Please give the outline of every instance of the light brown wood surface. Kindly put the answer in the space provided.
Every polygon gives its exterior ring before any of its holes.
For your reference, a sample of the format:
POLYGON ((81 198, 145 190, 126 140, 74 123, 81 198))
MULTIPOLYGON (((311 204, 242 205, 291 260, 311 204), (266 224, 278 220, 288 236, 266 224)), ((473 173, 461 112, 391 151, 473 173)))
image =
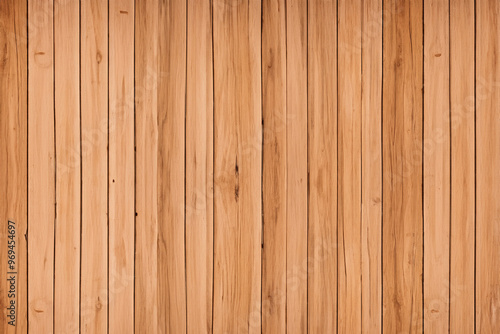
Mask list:
POLYGON ((423 271, 423 219, 422 166, 424 157, 422 148, 423 132, 423 20, 423 2, 406 0, 396 3, 389 0, 384 0, 383 37, 383 126, 382 130, 383 142, 383 234, 382 238, 383 252, 382 256, 383 324, 383 332, 408 333, 420 332, 424 329, 422 279, 423 271))
POLYGON ((158 323, 159 300, 158 251, 158 213, 157 209, 158 191, 158 124, 158 104, 157 75, 159 67, 159 56, 158 41, 159 26, 158 15, 152 15, 148 13, 157 13, 159 9, 159 1, 155 0, 142 1, 136 0, 135 5, 135 135, 136 154, 135 159, 136 166, 135 173, 136 208, 135 227, 135 269, 134 296, 135 332, 161 333, 158 323))
POLYGON ((498 33, 500 10, 500 4, 495 1, 477 0, 476 5, 476 87, 476 177, 476 298, 475 306, 476 314, 476 333, 492 333, 500 331, 500 320, 498 315, 500 311, 500 222, 499 218, 500 210, 500 174, 498 173, 500 164, 499 146, 500 142, 500 119, 498 115, 500 104, 500 63, 499 59, 500 41, 498 33))
POLYGON ((262 188, 263 236, 262 263, 262 331, 268 333, 286 333, 286 266, 287 221, 286 211, 287 205, 287 142, 286 123, 287 115, 286 84, 286 14, 285 1, 266 0, 262 2, 262 106, 263 136, 262 188))
POLYGON ((80 132, 80 107, 79 20, 79 4, 75 1, 59 7, 58 15, 54 17, 54 102, 56 165, 56 199, 54 279, 54 332, 74 331, 79 320, 80 298, 80 261, 74 261, 80 258, 81 212, 81 203, 80 132))
POLYGON ((337 184, 337 132, 338 128, 337 97, 337 36, 336 25, 331 23, 337 21, 337 9, 334 1, 308 1, 308 173, 308 256, 306 261, 308 276, 308 332, 333 332, 337 330, 338 280, 338 269, 337 184))
POLYGON ((499 30, 500 4, 493 0, 39 0, 1 0, 0 9, 0 333, 266 333, 500 333, 500 173, 500 73, 499 30), (15 324, 9 323, 11 302, 15 301, 15 324), (14 268, 9 267, 13 253, 10 241, 16 241, 14 268))
POLYGON ((450 332, 461 332, 465 333, 474 332, 475 320, 474 300, 475 292, 475 252, 471 251, 475 248, 475 115, 475 69, 471 64, 475 62, 474 47, 475 43, 474 24, 474 1, 470 0, 450 1, 450 102, 451 113, 450 117, 451 133, 451 208, 450 249, 450 290, 449 294, 450 308, 450 332))
POLYGON ((27 333, 27 291, 27 190, 27 128, 28 124, 27 111, 27 28, 26 24, 27 10, 27 2, 19 3, 13 0, 0 2, 0 44, 1 50, 0 77, 0 188, 2 199, 0 203, 0 244, 2 257, 0 259, 0 273, 2 280, 0 284, 0 305, 1 309, 0 332, 5 333, 27 333), (10 295, 11 285, 7 280, 12 274, 13 272, 16 279, 15 285, 16 294, 10 295), (13 301, 17 310, 16 319, 11 318, 10 306, 13 301), (15 227, 15 234, 9 233, 8 221, 14 222, 10 225, 15 227), (15 254, 15 263, 11 263, 12 250, 15 254), (8 323, 13 321, 14 326, 8 323))
POLYGON ((338 207, 337 229, 338 251, 338 332, 357 333, 361 332, 361 314, 362 310, 361 299, 362 286, 361 259, 361 188, 362 184, 361 165, 362 136, 361 138, 362 114, 361 109, 362 75, 361 50, 362 36, 359 32, 362 28, 362 0, 340 2, 338 7, 338 47, 337 52, 338 70, 337 74, 338 90, 338 109, 337 113, 338 121, 338 174, 337 185, 338 207))
POLYGON ((28 128, 27 132, 28 142, 28 290, 28 327, 34 328, 43 333, 53 332, 54 328, 54 228, 56 216, 56 166, 55 138, 54 89, 54 75, 53 22, 52 17, 53 5, 52 1, 35 0, 28 3, 28 17, 39 17, 35 26, 34 22, 28 32, 28 128))
POLYGON ((450 202, 451 198, 450 175, 450 89, 449 72, 450 68, 449 39, 449 2, 441 0, 432 0, 424 4, 424 90, 425 88, 423 123, 424 130, 423 139, 424 183, 423 187, 424 203, 424 287, 424 331, 435 333, 447 332, 449 324, 449 301, 450 225, 450 202))
POLYGON ((212 24, 212 13, 210 1, 188 0, 187 14, 188 18, 186 109, 186 184, 185 222, 186 226, 186 265, 187 331, 194 334, 199 333, 212 333, 213 267, 213 238, 214 210, 213 181, 214 177, 213 134, 214 125, 213 92, 212 24))
POLYGON ((108 325, 108 194, 108 24, 108 12, 107 1, 97 0, 80 3, 80 61, 81 109, 81 189, 82 193, 81 234, 80 321, 72 326, 80 329, 82 333, 99 333, 107 331, 108 325))

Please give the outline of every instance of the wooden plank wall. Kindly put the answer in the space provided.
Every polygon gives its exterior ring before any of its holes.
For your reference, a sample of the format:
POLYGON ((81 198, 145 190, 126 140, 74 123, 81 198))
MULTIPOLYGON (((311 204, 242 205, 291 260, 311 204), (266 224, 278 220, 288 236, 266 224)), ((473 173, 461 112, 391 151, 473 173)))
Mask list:
POLYGON ((499 333, 500 325, 500 2, 491 0, 1 0, 0 9, 0 333, 499 333))

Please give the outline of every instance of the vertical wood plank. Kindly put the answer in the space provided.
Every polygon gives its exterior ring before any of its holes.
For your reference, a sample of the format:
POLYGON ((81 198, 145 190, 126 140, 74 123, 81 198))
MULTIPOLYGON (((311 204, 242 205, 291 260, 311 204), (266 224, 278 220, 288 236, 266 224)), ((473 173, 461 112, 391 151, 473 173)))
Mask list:
POLYGON ((422 129, 423 115, 422 111, 423 69, 423 5, 422 1, 402 1, 384 0, 383 69, 383 247, 383 331, 388 333, 417 332, 423 330, 422 261, 423 252, 422 191, 422 129))
POLYGON ((261 172, 262 164, 261 88, 261 2, 257 0, 228 1, 217 0, 213 2, 214 20, 214 87, 215 91, 214 138, 215 173, 214 188, 215 267, 214 278, 214 333, 261 333, 261 235, 262 231, 261 172))
POLYGON ((451 130, 451 220, 450 303, 450 333, 462 331, 468 333, 474 332, 474 261, 475 209, 475 152, 474 113, 475 109, 474 86, 475 77, 474 70, 474 49, 475 45, 474 0, 462 0, 460 1, 450 1, 450 78, 451 114, 450 118, 451 130))
POLYGON ((130 333, 134 331, 134 281, 127 279, 134 276, 134 253, 135 187, 134 136, 134 51, 133 47, 134 43, 134 0, 129 0, 109 1, 109 159, 109 191, 108 195, 109 215, 109 298, 108 310, 109 314, 109 332, 115 333, 130 333))
POLYGON ((338 129, 338 242, 338 332, 361 333, 361 252, 362 248, 361 237, 361 126, 362 115, 361 110, 361 54, 362 4, 361 0, 354 0, 350 1, 340 0, 338 5, 338 129))
POLYGON ((80 1, 81 19, 81 132, 82 186, 82 206, 81 265, 80 328, 82 333, 102 333, 107 331, 108 325, 107 307, 108 303, 108 186, 107 178, 108 174, 108 19, 108 0, 80 1))
POLYGON ((433 332, 448 332, 449 314, 449 259, 450 203, 450 141, 449 48, 449 0, 429 0, 424 7, 424 83, 426 91, 424 97, 424 235, 424 331, 433 332))
POLYGON ((54 77, 53 36, 53 1, 35 0, 30 0, 28 4, 28 17, 32 18, 37 17, 36 25, 28 27, 29 42, 28 51, 28 221, 33 223, 28 225, 29 248, 28 255, 28 262, 30 266, 28 273, 29 328, 35 328, 42 333, 48 333, 53 331, 53 317, 54 241, 55 203, 55 173, 56 159, 55 155, 54 112, 54 77))
POLYGON ((500 108, 500 63, 499 59, 500 45, 500 36, 498 32, 500 13, 500 3, 493 0, 477 0, 476 5, 476 34, 477 38, 476 47, 476 189, 476 312, 476 333, 494 333, 500 331, 499 315, 500 311, 500 250, 499 246, 500 232, 500 178, 498 171, 500 167, 500 118, 497 113, 500 108))
POLYGON ((308 150, 309 154, 308 169, 309 173, 308 224, 308 331, 314 333, 334 333, 337 329, 337 142, 337 34, 336 30, 337 14, 336 1, 308 1, 308 150))
POLYGON ((136 0, 135 5, 136 10, 135 23, 135 97, 136 115, 135 119, 136 137, 136 238, 135 265, 135 332, 159 333, 158 322, 158 258, 157 254, 158 244, 158 189, 157 185, 158 169, 157 159, 158 149, 158 104, 157 83, 159 66, 158 51, 158 16, 159 4, 158 0, 148 0, 144 1, 136 0))
POLYGON ((186 13, 187 5, 186 0, 177 1, 161 1, 159 11, 159 54, 158 113, 158 247, 158 287, 159 298, 158 323, 160 332, 177 334, 186 332, 185 237, 185 210, 184 206, 185 192, 185 166, 184 162, 185 152, 185 117, 186 83, 186 29, 187 23, 186 13))
POLYGON ((287 139, 287 150, 286 154, 287 162, 287 221, 286 252, 287 261, 286 296, 286 333, 307 333, 307 225, 308 221, 307 200, 307 164, 308 158, 307 149, 307 112, 308 108, 307 99, 307 0, 286 0, 287 66, 286 80, 287 108, 286 123, 287 139))
POLYGON ((213 268, 213 93, 212 32, 212 10, 210 1, 188 0, 187 41, 186 143, 186 252, 187 328, 189 333, 212 333, 213 268))
POLYGON ((0 195, 2 199, 0 203, 0 244, 2 256, 0 260, 0 273, 2 280, 0 287, 0 333, 27 333, 27 242, 26 238, 27 228, 27 55, 27 46, 25 38, 27 33, 27 11, 26 2, 10 1, 1 1, 0 6, 0 47, 2 51, 0 66, 0 195), (7 272, 16 272, 15 295, 11 295, 11 282, 7 280, 11 275, 7 272), (9 233, 9 221, 14 222, 10 225, 15 227, 15 233, 9 233), (15 319, 10 310, 14 301, 15 319), (15 263, 9 263, 9 259, 13 254, 15 258, 15 263))
POLYGON ((263 235, 264 247, 262 253, 262 333, 286 333, 286 243, 287 223, 286 216, 287 200, 286 196, 287 190, 286 175, 287 147, 286 118, 287 114, 286 93, 286 31, 285 0, 264 0, 262 4, 262 100, 263 134, 263 182, 262 186, 263 206, 263 235))
POLYGON ((56 177, 56 215, 55 238, 54 307, 54 332, 60 332, 74 331, 79 323, 80 295, 80 207, 81 203, 80 146, 80 72, 79 37, 80 33, 79 20, 80 10, 78 1, 73 1, 57 7, 57 15, 54 15, 54 67, 55 93, 54 97, 55 109, 55 137, 57 162, 56 177))
POLYGON ((362 33, 361 39, 362 45, 362 141, 362 217, 361 236, 362 258, 362 333, 381 333, 382 327, 382 198, 382 98, 382 0, 365 0, 363 4, 362 33))

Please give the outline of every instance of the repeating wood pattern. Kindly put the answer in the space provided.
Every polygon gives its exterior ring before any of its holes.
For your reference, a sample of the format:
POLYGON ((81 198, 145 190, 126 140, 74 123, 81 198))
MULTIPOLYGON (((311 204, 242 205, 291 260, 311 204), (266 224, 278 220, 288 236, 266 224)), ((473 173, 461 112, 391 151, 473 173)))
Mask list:
POLYGON ((493 0, 37 0, 0 1, 0 333, 408 333, 500 333, 500 175, 500 33, 500 4, 493 0))

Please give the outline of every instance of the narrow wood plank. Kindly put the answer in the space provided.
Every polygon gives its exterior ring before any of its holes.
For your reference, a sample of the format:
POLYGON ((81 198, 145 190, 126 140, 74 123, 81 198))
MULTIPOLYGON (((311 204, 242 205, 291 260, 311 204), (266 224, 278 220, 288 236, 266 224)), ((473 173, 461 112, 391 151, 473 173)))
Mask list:
POLYGON ((79 20, 80 10, 78 2, 74 1, 57 7, 58 13, 54 17, 54 37, 55 123, 57 168, 56 173, 56 204, 55 250, 54 295, 54 332, 60 332, 74 331, 78 328, 80 303, 80 214, 81 197, 80 152, 80 88, 79 37, 80 33, 79 20))
POLYGON ((449 289, 450 195, 450 138, 449 51, 449 0, 429 0, 424 7, 424 83, 426 91, 424 97, 424 236, 424 331, 441 333, 448 332, 449 316, 449 289))
POLYGON ((382 0, 365 0, 363 4, 362 33, 362 117, 362 219, 361 236, 362 258, 362 287, 362 323, 361 328, 363 333, 381 333, 382 327, 382 191, 382 73, 382 0))
POLYGON ((134 122, 134 49, 134 0, 109 1, 109 158, 108 204, 109 208, 109 297, 108 304, 109 321, 108 328, 111 333, 132 333, 134 329, 134 281, 127 278, 134 278, 134 238, 135 204, 134 200, 135 192, 134 147, 135 143, 134 122))
POLYGON ((135 265, 135 332, 159 333, 158 320, 158 258, 157 254, 158 244, 158 185, 157 181, 158 173, 158 96, 157 85, 159 65, 158 52, 158 16, 159 4, 158 0, 148 0, 144 1, 136 0, 135 5, 136 12, 135 17, 135 100, 136 115, 135 119, 136 139, 136 238, 135 265))
POLYGON ((286 218, 287 198, 287 181, 286 177, 287 147, 286 119, 287 113, 286 88, 286 31, 285 0, 264 0, 262 4, 262 106, 263 128, 263 182, 262 186, 263 206, 263 235, 264 247, 262 253, 262 333, 286 333, 286 266, 287 222, 286 218))
POLYGON ((307 171, 307 122, 307 38, 307 0, 286 0, 287 66, 286 80, 287 100, 287 113, 286 117, 287 147, 287 218, 286 255, 287 259, 286 296, 286 333, 307 333, 307 238, 308 232, 307 171))
POLYGON ((422 130, 423 114, 422 110, 423 78, 423 29, 422 24, 423 2, 406 0, 395 3, 391 0, 384 0, 383 69, 383 294, 383 331, 389 333, 418 332, 423 330, 422 261, 423 252, 422 183, 422 130))
POLYGON ((361 56, 362 0, 338 1, 338 132, 338 230, 338 331, 344 333, 361 333, 361 286, 361 252, 362 248, 361 235, 361 125, 362 116, 361 111, 361 56))
POLYGON ((188 0, 187 37, 188 35, 187 50, 186 134, 186 255, 187 325, 188 333, 212 333, 213 270, 213 143, 213 73, 212 50, 212 10, 210 1, 188 0))
POLYGON ((53 1, 37 0, 30 0, 28 4, 28 17, 39 17, 35 30, 28 27, 29 33, 28 58, 28 222, 34 222, 28 225, 29 246, 28 255, 28 262, 30 266, 28 273, 28 279, 29 327, 43 333, 53 332, 53 327, 54 243, 55 201, 55 172, 56 160, 55 153, 54 112, 54 77, 53 36, 53 1))
POLYGON ((474 115, 475 108, 474 87, 474 49, 475 45, 474 0, 462 0, 460 1, 450 1, 450 57, 451 147, 451 227, 450 236, 451 240, 450 281, 450 333, 462 332, 467 333, 474 332, 474 260, 475 208, 475 154, 474 115))
POLYGON ((336 28, 337 14, 336 1, 308 1, 308 150, 309 154, 308 167, 309 172, 308 223, 308 332, 315 333, 334 333, 337 329, 337 191, 337 63, 336 59, 337 49, 336 28))
POLYGON ((0 262, 0 276, 3 280, 0 284, 0 333, 27 333, 27 242, 26 238, 27 228, 27 46, 25 38, 27 31, 27 2, 3 1, 0 4, 0 47, 2 51, 0 66, 0 195, 2 199, 0 203, 0 251, 2 255, 0 262), (9 272, 16 272, 15 281, 9 281, 10 276, 9 272), (8 261, 14 257, 14 263, 8 261), (15 309, 14 315, 11 310, 15 309))
POLYGON ((261 243, 262 225, 261 178, 262 148, 261 103, 261 2, 257 0, 228 1, 217 0, 213 2, 214 20, 214 87, 215 91, 214 138, 215 173, 214 188, 215 267, 214 271, 214 333, 261 333, 261 243))
POLYGON ((476 104, 476 228, 476 333, 494 333, 500 331, 500 250, 499 246, 500 234, 500 201, 500 176, 498 172, 500 167, 500 119, 497 114, 500 107, 500 62, 498 57, 500 50, 500 36, 498 32, 500 13, 500 3, 493 0, 476 0, 476 7, 476 104))
POLYGON ((185 173, 185 117, 186 83, 186 32, 187 20, 186 13, 187 5, 186 0, 161 1, 159 11, 159 55, 160 59, 158 89, 158 219, 158 282, 159 306, 158 315, 159 333, 186 333, 186 284, 185 261, 185 185, 184 181, 185 173))
MULTIPOLYGON (((108 299, 108 214, 107 206, 108 186, 107 181, 108 165, 107 161, 108 135, 108 0, 93 0, 91 1, 82 1, 80 5, 81 19, 81 124, 82 193, 81 262, 80 328, 82 333, 103 333, 107 331, 108 323, 107 309, 108 299)), ((110 286, 112 292, 116 287, 110 286)))

